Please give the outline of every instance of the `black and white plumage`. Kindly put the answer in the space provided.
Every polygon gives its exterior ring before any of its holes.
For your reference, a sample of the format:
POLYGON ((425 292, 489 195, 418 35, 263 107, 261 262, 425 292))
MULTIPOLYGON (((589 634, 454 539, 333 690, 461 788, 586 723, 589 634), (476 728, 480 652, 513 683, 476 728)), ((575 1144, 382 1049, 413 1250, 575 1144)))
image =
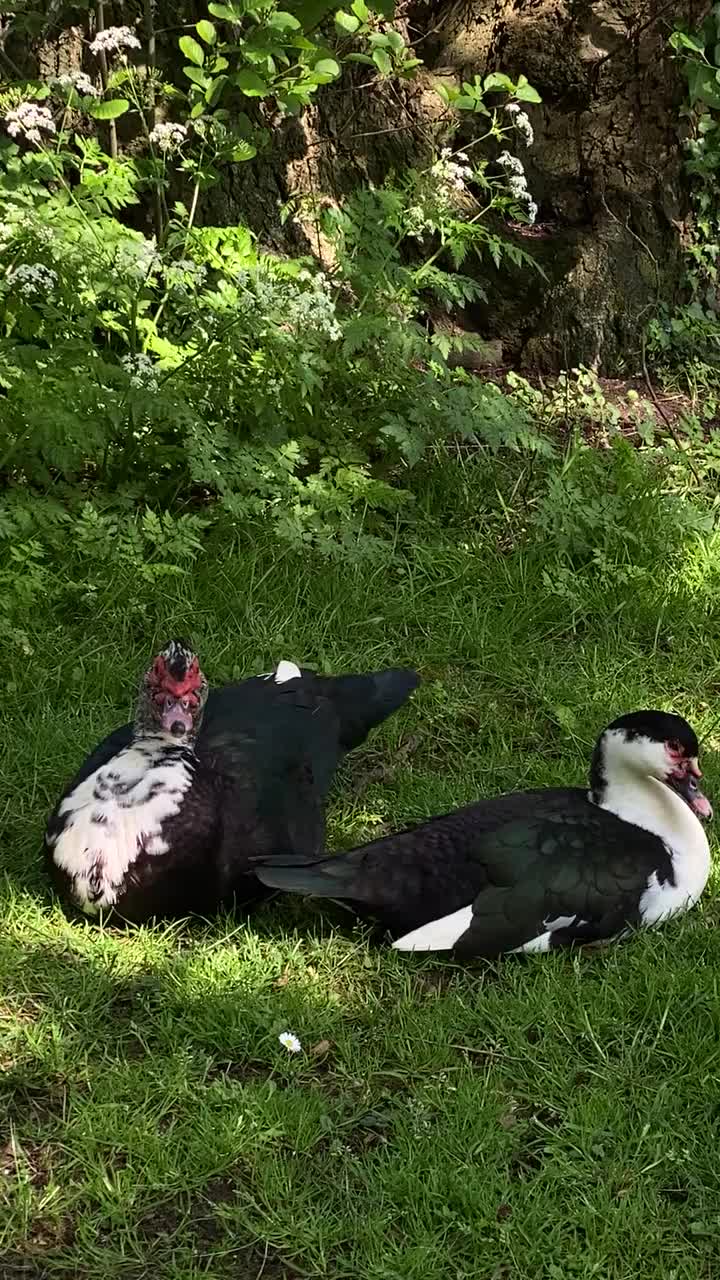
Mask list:
POLYGON ((400 951, 452 951, 461 956, 494 956, 501 953, 545 951, 561 945, 604 942, 624 936, 633 926, 652 925, 690 908, 703 892, 710 869, 709 845, 700 819, 712 816, 711 806, 698 787, 698 740, 682 717, 647 710, 620 717, 600 736, 592 758, 590 788, 537 790, 494 797, 335 857, 286 866, 278 856, 256 867, 258 876, 267 886, 332 899, 351 906, 361 917, 381 922, 394 938, 393 946, 400 951))
POLYGON ((60 894, 88 915, 111 910, 133 923, 153 918, 208 913, 268 895, 253 873, 249 857, 281 851, 316 857, 324 848, 324 803, 340 758, 405 702, 420 681, 415 671, 396 669, 365 675, 322 677, 284 660, 270 676, 256 677, 209 692, 194 653, 178 640, 162 651, 143 678, 134 723, 113 731, 95 748, 65 790, 47 824, 45 843, 49 871, 60 894))

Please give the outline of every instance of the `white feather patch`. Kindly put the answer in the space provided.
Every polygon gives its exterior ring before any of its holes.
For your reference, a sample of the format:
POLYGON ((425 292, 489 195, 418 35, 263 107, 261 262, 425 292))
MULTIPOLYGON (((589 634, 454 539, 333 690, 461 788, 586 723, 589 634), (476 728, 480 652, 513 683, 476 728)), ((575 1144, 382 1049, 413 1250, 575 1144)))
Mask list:
POLYGON ((450 950, 469 927, 473 917, 472 904, 425 924, 396 940, 392 945, 393 949, 410 952, 419 951, 436 951, 450 950))
POLYGON ((276 684, 281 684, 292 680, 301 678, 301 672, 299 668, 295 663, 285 660, 281 660, 278 664, 274 676, 274 680, 276 684))
POLYGON ((161 833, 163 823, 178 812, 193 778, 193 770, 181 748, 171 754, 166 750, 155 757, 133 745, 118 754, 107 764, 83 781, 61 802, 58 817, 66 822, 59 836, 47 838, 54 862, 71 878, 74 898, 80 908, 91 915, 113 905, 129 869, 141 854, 158 855, 168 852, 168 846, 161 833))

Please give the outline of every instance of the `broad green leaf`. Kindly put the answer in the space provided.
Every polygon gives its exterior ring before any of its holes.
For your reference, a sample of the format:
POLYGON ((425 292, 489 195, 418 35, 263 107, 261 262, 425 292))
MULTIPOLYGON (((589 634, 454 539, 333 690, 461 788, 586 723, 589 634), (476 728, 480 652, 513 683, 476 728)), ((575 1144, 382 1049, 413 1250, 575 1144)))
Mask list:
POLYGON ((202 115, 205 109, 205 103, 202 101, 195 103, 190 113, 190 118, 195 119, 202 115))
POLYGON ((402 36, 398 31, 392 29, 387 31, 386 37, 389 44, 396 52, 399 52, 405 48, 405 42, 402 36))
POLYGON ((236 74, 233 78, 233 83, 247 96, 266 96, 269 92, 269 88, 266 82, 262 80, 260 76, 249 68, 245 68, 236 74))
POLYGON ((348 62, 355 62, 373 66, 374 65, 373 60, 369 55, 361 53, 351 53, 346 56, 344 60, 348 62))
POLYGON ((198 66, 203 66, 205 59, 205 54, 200 44, 192 36, 182 36, 178 42, 181 51, 190 62, 198 66))
POLYGON ((483 85, 484 91, 487 92, 499 90, 505 90, 510 93, 514 92, 515 86, 513 82, 505 73, 494 72, 486 76, 483 85))
POLYGON ((280 10, 270 14, 266 20, 268 26, 281 31, 291 30, 296 31, 301 29, 301 24, 293 14, 280 10))
POLYGON ((514 96, 523 101, 540 103, 542 99, 535 89, 530 85, 525 74, 520 74, 515 90, 514 96))
POLYGON ((341 67, 335 59, 329 58, 319 60, 312 68, 313 72, 329 79, 333 79, 340 75, 341 67))
POLYGON ((206 20, 201 20, 196 25, 196 30, 201 39, 207 44, 211 46, 215 44, 217 36, 214 24, 206 20))
POLYGON ((390 40, 387 34, 374 32, 370 35, 369 40, 372 47, 383 47, 387 48, 390 44, 390 40))
POLYGON ((389 75, 392 70, 392 64, 390 56, 385 49, 380 48, 376 48, 372 55, 372 59, 379 71, 384 75, 389 75))
POLYGON ((183 71, 187 78, 200 87, 205 89, 209 82, 209 78, 204 71, 197 67, 191 66, 184 66, 183 71))
POLYGON ((205 91, 205 100, 210 107, 214 107, 221 95, 223 89, 228 80, 227 76, 222 75, 211 80, 205 91))
POLYGON ((370 15, 370 10, 363 0, 353 0, 351 7, 353 13, 359 18, 361 22, 366 23, 370 15))
POLYGON ((244 14, 233 6, 215 3, 208 3, 208 9, 211 14, 219 19, 238 24, 242 22, 244 14))
POLYGON ((354 34, 359 28, 361 24, 360 19, 355 15, 339 9, 335 16, 335 25, 340 32, 347 34, 354 34))
POLYGON ((104 120, 116 119, 122 115, 128 110, 130 105, 128 100, 124 99, 113 99, 94 103, 88 109, 90 115, 95 119, 104 120))

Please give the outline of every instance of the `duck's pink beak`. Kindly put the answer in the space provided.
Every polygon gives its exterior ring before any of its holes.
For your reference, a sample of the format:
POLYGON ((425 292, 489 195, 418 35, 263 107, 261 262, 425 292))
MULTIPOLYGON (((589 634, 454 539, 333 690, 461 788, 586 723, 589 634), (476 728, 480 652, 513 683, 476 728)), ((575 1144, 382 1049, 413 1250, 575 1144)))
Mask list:
POLYGON ((183 703, 183 699, 178 699, 164 707, 161 718, 162 727, 168 733, 176 737, 182 737, 193 729, 193 720, 191 712, 183 703))

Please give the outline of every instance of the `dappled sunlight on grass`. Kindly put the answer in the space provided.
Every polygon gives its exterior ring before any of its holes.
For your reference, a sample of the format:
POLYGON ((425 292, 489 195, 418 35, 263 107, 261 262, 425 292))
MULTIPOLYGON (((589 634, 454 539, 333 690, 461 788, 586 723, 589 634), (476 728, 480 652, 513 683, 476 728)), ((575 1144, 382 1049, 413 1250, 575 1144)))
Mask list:
POLYGON ((717 875, 698 910, 670 927, 605 951, 463 966, 437 956, 399 956, 337 908, 274 899, 249 916, 126 931, 68 922, 50 899, 38 855, 44 818, 64 780, 97 738, 128 716, 138 672, 157 643, 176 631, 190 633, 214 682, 268 668, 282 656, 333 672, 412 662, 425 677, 415 697, 342 766, 329 811, 329 845, 342 848, 503 789, 583 783, 595 735, 615 715, 646 704, 686 714, 710 746, 703 759, 707 792, 720 802, 716 693, 720 626, 713 613, 657 629, 643 616, 601 607, 580 626, 573 610, 548 596, 534 558, 443 550, 387 569, 304 572, 285 557, 254 591, 261 567, 234 556, 186 581, 183 595, 160 599, 151 625, 120 613, 94 627, 39 618, 33 661, 13 664, 4 706, 14 730, 3 740, 3 859, 0 1032, 4 1134, 0 1152, 9 1207, 0 1226, 0 1254, 9 1276, 123 1275, 123 1280, 199 1278, 474 1280, 479 1275, 564 1280, 594 1275, 701 1280, 713 1273, 717 1195, 717 1022, 720 945, 717 875), (287 1030, 300 1038, 302 1052, 290 1055, 277 1038, 287 1030))

